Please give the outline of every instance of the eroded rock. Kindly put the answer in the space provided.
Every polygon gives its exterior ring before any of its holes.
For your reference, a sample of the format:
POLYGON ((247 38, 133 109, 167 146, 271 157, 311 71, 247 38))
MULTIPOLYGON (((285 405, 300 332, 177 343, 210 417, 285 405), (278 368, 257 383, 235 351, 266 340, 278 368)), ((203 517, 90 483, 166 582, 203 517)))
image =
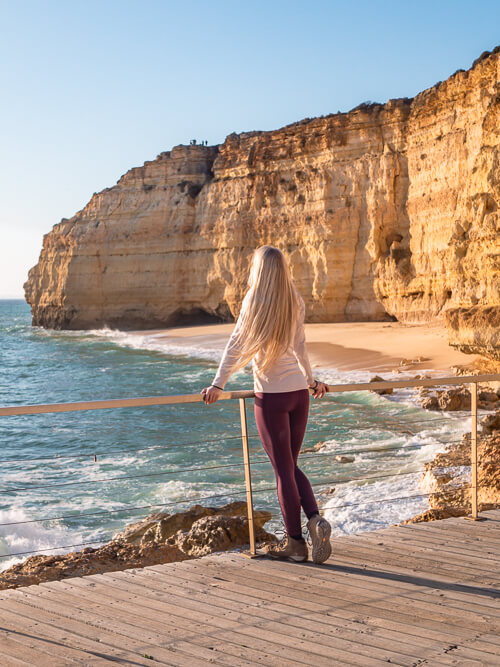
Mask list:
POLYGON ((326 444, 324 441, 320 441, 317 443, 312 447, 308 447, 301 449, 302 453, 314 453, 319 451, 325 448, 326 444))
MULTIPOLYGON (((470 514, 471 508, 471 448, 470 433, 464 435, 460 443, 449 445, 445 452, 438 453, 431 462, 426 464, 421 484, 423 492, 429 493, 430 509, 402 523, 414 523, 470 514)), ((489 434, 480 434, 478 438, 478 509, 483 511, 500 507, 500 431, 489 434)))
MULTIPOLYGON (((429 410, 454 411, 471 410, 471 395, 469 389, 462 387, 454 388, 432 390, 428 388, 420 388, 418 395, 422 407, 429 410)), ((492 410, 499 404, 499 398, 496 392, 486 391, 478 391, 478 408, 492 410)))
MULTIPOLYGON (((127 569, 177 561, 246 545, 249 538, 246 502, 234 502, 221 507, 210 508, 197 505, 184 512, 169 515, 164 513, 152 514, 142 520, 128 526, 108 543, 96 549, 88 547, 80 551, 61 555, 46 556, 42 555, 32 556, 0 573, 0 589, 12 588, 65 578, 127 569)), ((272 518, 270 512, 256 511, 255 518, 256 541, 274 541, 274 536, 263 529, 264 524, 272 518)))
MULTIPOLYGON (((393 388, 386 388, 384 389, 373 389, 372 391, 380 395, 389 395, 393 393, 393 388)), ((371 377, 369 381, 370 383, 375 382, 381 382, 386 381, 385 379, 378 375, 374 375, 376 376, 371 377)))
POLYGON ((355 457, 351 455, 336 455, 335 458, 336 461, 343 464, 355 462, 355 457))

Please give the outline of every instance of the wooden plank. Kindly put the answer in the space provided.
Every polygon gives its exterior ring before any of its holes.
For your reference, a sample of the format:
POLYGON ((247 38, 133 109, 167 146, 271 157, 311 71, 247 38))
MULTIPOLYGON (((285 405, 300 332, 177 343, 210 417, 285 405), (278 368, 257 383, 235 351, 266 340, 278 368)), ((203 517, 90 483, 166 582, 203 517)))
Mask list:
MULTIPOLYGON (((298 612, 295 600, 293 605, 266 601, 266 606, 262 607, 262 598, 259 592, 252 591, 256 597, 251 597, 248 593, 248 589, 240 589, 244 592, 234 592, 225 588, 221 590, 212 588, 210 604, 226 606, 232 604, 241 609, 241 605, 245 606, 248 612, 269 619, 269 611, 274 608, 278 616, 287 617, 298 612)), ((162 572, 161 577, 169 591, 173 590, 169 584, 182 585, 182 588, 178 589, 179 593, 191 597, 196 594, 195 582, 206 589, 207 575, 198 575, 190 571, 187 575, 184 573, 185 580, 179 581, 182 574, 175 573, 170 576, 162 572)), ((336 630, 345 626, 345 619, 337 619, 316 613, 307 612, 309 618, 313 619, 318 623, 322 622, 331 625, 336 625, 336 630)), ((152 585, 159 588, 158 577, 152 585)), ((300 618, 304 618, 305 611, 300 610, 300 618)), ((351 614, 347 619, 350 623, 353 618, 351 614)), ((142 577, 147 577, 147 573, 143 573, 142 577)), ((426 644, 430 640, 426 638, 426 644)))
POLYGON ((334 563, 340 561, 340 563, 361 561, 370 566, 375 565, 380 565, 401 571, 422 574, 429 576, 438 576, 445 581, 453 583, 474 582, 481 582, 489 586, 497 584, 497 579, 492 576, 492 570, 487 573, 475 572, 465 572, 459 568, 448 569, 444 563, 441 567, 437 562, 426 562, 421 559, 409 558, 396 560, 392 558, 389 550, 376 550, 362 543, 343 547, 336 545, 336 549, 329 562, 334 563))
MULTIPOLYGON (((339 585, 331 586, 330 582, 326 582, 324 586, 307 583, 302 585, 298 593, 292 581, 287 583, 283 580, 279 582, 280 586, 286 587, 288 595, 300 599, 306 595, 322 601, 326 604, 331 603, 330 593, 338 600, 347 603, 365 604, 390 611, 397 611, 404 614, 415 616, 415 610, 419 609, 419 617, 438 622, 462 627, 466 619, 470 628, 478 630, 490 628, 500 629, 500 620, 493 617, 462 610, 460 613, 450 609, 445 609, 431 601, 422 602, 392 595, 393 599, 388 602, 384 601, 380 594, 369 591, 363 592, 359 590, 353 595, 352 587, 339 585)), ((251 575, 254 582, 258 580, 260 585, 273 586, 277 585, 276 578, 270 573, 266 572, 265 568, 260 568, 258 562, 254 561, 255 565, 252 569, 251 575)), ((226 564, 222 570, 226 576, 229 570, 236 576, 241 576, 241 568, 233 568, 226 564)), ((211 567, 208 562, 205 567, 211 567)))
POLYGON ((251 665, 262 664, 271 667, 296 667, 303 664, 295 661, 269 654, 262 650, 258 650, 241 645, 238 639, 230 641, 228 636, 223 640, 210 637, 194 637, 190 641, 200 646, 206 646, 215 652, 218 660, 221 654, 227 655, 231 661, 229 664, 234 664, 240 665, 241 655, 249 660, 251 665), (239 660, 235 663, 234 658, 239 660))
MULTIPOLYGON (((397 561, 397 554, 404 556, 405 562, 412 563, 414 567, 422 568, 428 571, 438 573, 442 571, 446 572, 449 567, 448 562, 453 559, 443 557, 441 553, 434 552, 416 548, 412 550, 403 546, 400 542, 389 538, 380 538, 376 536, 367 536, 362 539, 346 541, 339 547, 348 553, 361 549, 373 550, 377 553, 386 554, 394 561, 397 561)), ((473 577, 482 575, 485 571, 484 567, 455 559, 452 570, 466 577, 473 577)), ((336 546, 336 553, 340 552, 338 543, 336 546)))
POLYGON ((39 586, 40 590, 38 597, 51 600, 57 600, 88 613, 98 613, 105 616, 109 615, 126 623, 128 627, 135 628, 137 633, 144 629, 153 630, 161 634, 165 640, 172 639, 181 639, 189 636, 189 631, 179 627, 173 622, 168 619, 159 622, 156 618, 145 619, 137 608, 109 598, 105 598, 91 590, 84 596, 78 588, 64 581, 45 582, 39 586))
MULTIPOLYGON (((300 636, 306 639, 315 639, 315 647, 310 648, 311 651, 324 652, 323 646, 329 647, 330 652, 334 653, 337 659, 345 659, 349 658, 348 662, 352 664, 360 664, 356 655, 364 655, 363 664, 370 664, 369 661, 380 654, 380 660, 384 661, 388 658, 386 650, 382 651, 374 647, 367 648, 363 646, 358 647, 355 643, 345 639, 333 637, 329 635, 316 631, 311 633, 301 628, 300 624, 296 627, 291 627, 281 623, 279 633, 296 638, 300 636), (356 650, 355 656, 349 653, 356 650)), ((270 624, 276 624, 276 621, 263 619, 252 619, 252 624, 258 625, 258 627, 266 627, 270 624)), ((183 599, 175 598, 175 605, 170 605, 179 613, 180 609, 185 609, 186 601, 183 599)), ((232 627, 241 633, 241 620, 240 623, 225 623, 226 627, 232 627)), ((215 622, 216 614, 215 610, 212 606, 211 610, 212 614, 211 619, 213 624, 215 622)), ((278 625, 273 625, 273 631, 278 632, 278 625)), ((188 601, 188 607, 192 607, 192 601, 188 601)), ((242 600, 242 608, 244 608, 244 600, 242 600)), ((412 661, 405 663, 410 665, 412 661)), ((246 622, 248 625, 248 618, 246 622)))
MULTIPOLYGON (((64 597, 60 594, 56 596, 50 595, 46 592, 43 596, 35 593, 25 593, 29 588, 40 589, 41 585, 19 589, 13 589, 13 593, 19 594, 19 600, 39 609, 48 609, 63 616, 68 616, 93 625, 98 628, 102 627, 119 635, 122 641, 129 637, 148 645, 161 647, 174 638, 166 632, 160 632, 150 628, 140 628, 125 621, 121 618, 111 617, 105 613, 100 613, 94 608, 82 608, 74 604, 72 600, 68 602, 68 596, 64 597)), ((188 657, 179 655, 174 652, 168 652, 168 664, 185 665, 188 657)), ((203 663, 189 657, 190 664, 195 664, 203 667, 203 663)), ((82 599, 81 604, 85 605, 82 599)))
MULTIPOLYGON (((150 591, 151 597, 141 597, 136 594, 128 595, 106 586, 98 580, 88 592, 94 602, 107 606, 115 612, 118 608, 118 616, 122 618, 123 612, 129 612, 142 620, 140 627, 145 623, 149 627, 162 626, 166 625, 174 629, 179 629, 185 637, 193 633, 207 632, 221 627, 225 629, 237 627, 237 623, 226 621, 222 625, 214 623, 211 615, 192 611, 188 618, 182 615, 178 607, 174 604, 170 604, 163 599, 153 599, 154 591, 150 591)), ((84 585, 80 582, 70 583, 71 580, 66 580, 64 590, 73 591, 78 588, 90 588, 88 584, 84 585)), ((95 575, 102 579, 104 575, 95 575)))
MULTIPOLYGON (((374 590, 387 590, 388 584, 393 589, 400 591, 403 596, 409 591, 427 591, 432 594, 441 591, 446 599, 453 599, 468 601, 473 598, 486 606, 497 609, 500 601, 500 591, 455 583, 451 584, 437 579, 425 579, 411 575, 400 575, 386 570, 374 571, 351 571, 344 569, 337 569, 335 565, 328 563, 322 566, 316 566, 311 563, 303 564, 294 564, 268 560, 267 566, 271 572, 276 572, 278 577, 284 573, 299 584, 306 579, 316 581, 321 584, 325 580, 336 583, 345 583, 347 578, 351 585, 357 586, 361 585, 374 590)), ((248 566, 243 562, 242 567, 248 570, 248 566)))
MULTIPOLYGON (((427 523, 420 523, 394 527, 394 531, 398 529, 405 532, 403 534, 412 532, 421 536, 425 535, 439 542, 445 543, 452 542, 465 545, 470 549, 476 550, 488 548, 497 550, 497 544, 498 540, 494 540, 490 535, 485 536, 481 536, 474 531, 464 530, 458 526, 444 528, 440 526, 441 520, 427 523)), ((495 529, 494 536, 497 532, 495 529)))
POLYGON ((387 590, 388 586, 395 589, 408 590, 425 589, 432 590, 438 587, 448 592, 453 590, 464 591, 470 595, 474 594, 488 598, 492 606, 497 607, 497 601, 500 597, 500 591, 493 589, 485 589, 481 586, 464 584, 454 581, 445 581, 441 577, 425 578, 409 573, 404 569, 401 574, 388 569, 370 570, 343 565, 338 566, 333 559, 321 566, 317 566, 311 563, 303 563, 297 564, 263 559, 258 561, 251 561, 251 567, 244 563, 240 566, 235 563, 234 565, 240 567, 246 571, 256 568, 266 568, 271 572, 277 572, 277 576, 285 572, 287 577, 299 582, 312 580, 320 582, 343 583, 349 576, 349 581, 355 585, 362 584, 375 590, 387 590))
MULTIPOLYGON (((218 626, 220 630, 228 629, 233 630, 235 636, 238 634, 240 642, 248 639, 242 636, 241 631, 241 623, 234 623, 223 619, 219 619, 213 615, 213 611, 212 609, 211 623, 218 626)), ((183 607, 190 610, 189 611, 190 616, 194 613, 193 608, 193 602, 190 600, 184 600, 182 606, 178 606, 176 610, 178 614, 180 609, 183 607)), ((276 647, 272 646, 268 643, 266 643, 266 650, 271 653, 277 651, 276 647)), ((305 654, 297 653, 296 658, 300 660, 305 658, 305 654)), ((264 641, 262 634, 255 631, 260 638, 262 643, 264 641)), ((282 649, 278 647, 278 655, 283 655, 282 649)), ((107 577, 107 574, 96 575, 102 577, 107 577)), ((179 602, 176 597, 176 604, 179 604, 179 602)), ((273 642, 274 645, 277 642, 273 642)))
MULTIPOLYGON (((361 606, 353 604, 347 609, 338 604, 328 606, 322 604, 312 603, 305 599, 298 603, 296 598, 288 598, 281 592, 276 593, 272 590, 253 587, 249 589, 248 584, 234 583, 230 581, 223 581, 218 584, 225 589, 232 589, 248 597, 253 596, 255 600, 262 602, 262 600, 284 602, 295 608, 301 608, 301 615, 310 615, 308 611, 303 609, 307 605, 314 605, 316 611, 335 617, 347 619, 352 622, 366 622, 367 618, 372 625, 393 629, 400 629, 411 635, 421 635, 421 629, 415 626, 414 620, 406 621, 398 614, 386 614, 383 610, 363 609, 361 614, 361 606)), ((445 625, 446 635, 442 625, 439 632, 435 630, 436 623, 429 623, 425 632, 426 637, 448 642, 459 638, 463 638, 467 631, 463 629, 460 631, 453 627, 451 632, 445 625)), ((474 636, 473 632, 469 630, 469 636, 474 636)))
POLYGON ((5 667, 19 667, 17 666, 26 667, 33 667, 33 663, 28 663, 23 660, 9 655, 9 656, 0 652, 1 664, 5 667))
MULTIPOLYGON (((213 649, 210 642, 207 647, 192 640, 196 638, 196 634, 187 641, 181 641, 172 643, 169 647, 172 650, 178 650, 187 656, 192 656, 201 660, 208 664, 229 665, 234 666, 234 661, 229 655, 213 649)), ((238 665, 250 667, 256 663, 249 661, 243 657, 246 652, 242 648, 238 661, 238 665)), ((191 664, 188 660, 185 664, 191 664)), ((211 642, 214 644, 217 642, 211 642)))
POLYGON ((152 664, 143 654, 152 655, 157 663, 195 667, 208 664, 277 666, 351 664, 362 666, 386 664, 499 665, 500 639, 495 633, 500 627, 499 592, 495 589, 500 550, 500 511, 494 511, 483 524, 459 519, 401 527, 334 540, 333 558, 323 566, 246 559, 234 554, 213 555, 204 559, 70 579, 0 592, 0 614, 5 625, 31 637, 0 633, 0 665, 31 665, 57 667, 57 659, 64 664, 96 664, 120 661, 141 665, 152 664), (42 662, 33 661, 36 653, 42 662))
MULTIPOLYGON (((430 529, 435 524, 439 523, 440 530, 452 533, 458 536, 470 536, 478 540, 491 540, 496 542, 500 539, 498 522, 489 520, 483 521, 472 521, 464 517, 460 517, 425 523, 425 527, 430 529)), ((415 526, 420 524, 411 524, 415 526)))
MULTIPOLYGON (((282 605, 279 612, 257 606, 255 602, 249 604, 248 598, 243 598, 239 595, 238 602, 226 598, 215 603, 212 598, 209 604, 215 614, 215 610, 226 616, 230 613, 235 615, 231 618, 241 619, 241 609, 246 607, 246 613, 250 614, 258 620, 277 620, 293 627, 313 630, 320 634, 325 634, 345 639, 377 648, 387 648, 387 639, 370 636, 363 643, 359 628, 355 632, 351 630, 346 630, 337 624, 333 623, 333 618, 330 623, 325 622, 328 618, 317 615, 312 620, 301 615, 297 617, 290 614, 297 614, 296 607, 287 607, 284 614, 282 605), (229 606, 231 611, 226 610, 229 606)), ((206 579, 200 577, 196 578, 191 573, 188 581, 184 583, 179 592, 185 595, 189 595, 189 599, 200 599, 199 591, 201 587, 206 588, 207 583, 206 579), (198 591, 193 587, 193 578, 198 580, 198 591)), ((133 583, 123 583, 123 577, 120 577, 118 584, 122 587, 122 592, 130 589, 134 591, 139 588, 144 595, 145 586, 153 586, 157 592, 158 583, 150 578, 144 578, 145 583, 139 586, 133 583)), ((412 646, 413 650, 405 651, 399 644, 396 653, 403 655, 415 657, 419 655, 416 645, 412 646)), ((394 646, 394 640, 401 641, 402 635, 389 631, 391 646, 394 646)), ((179 584, 178 577, 173 577, 169 580, 174 584, 179 584)), ((427 646, 429 641, 425 640, 427 646)))
MULTIPOLYGON (((108 633, 101 628, 98 629, 87 623, 76 622, 71 619, 59 616, 46 610, 33 608, 14 599, 3 599, 0 604, 0 614, 4 617, 9 613, 12 617, 12 621, 16 623, 16 627, 29 628, 35 624, 38 634, 48 637, 53 637, 59 640, 65 638, 72 646, 102 653, 105 649, 110 656, 131 660, 136 664, 145 665, 150 665, 151 661, 142 657, 145 652, 149 654, 151 647, 138 642, 134 643, 133 651, 126 650, 122 641, 113 634, 108 633)), ((128 639, 126 643, 129 647, 133 640, 128 639)), ((160 660, 164 664, 170 664, 164 662, 160 660)))
MULTIPOLYGON (((394 595, 408 599, 416 599, 425 602, 429 601, 440 605, 445 604, 453 608, 464 609, 464 602, 472 612, 483 614, 490 614, 494 616, 500 616, 499 593, 496 599, 490 599, 483 596, 477 596, 473 599, 472 594, 456 592, 441 588, 438 581, 433 582, 434 588, 428 587, 425 592, 421 592, 420 587, 414 584, 390 580, 390 588, 387 582, 377 581, 368 576, 348 574, 349 586, 357 589, 378 591, 387 594, 390 589, 394 595)), ((275 576, 279 578, 285 577, 296 582, 299 587, 305 581, 314 580, 317 584, 328 588, 346 584, 346 575, 333 571, 329 568, 318 568, 308 567, 301 564, 295 567, 289 563, 282 563, 278 561, 273 563, 269 570, 275 576), (306 570, 307 574, 299 574, 306 570), (296 569, 300 573, 295 574, 296 569)))
MULTIPOLYGON (((464 622, 460 614, 452 616, 446 613, 432 613, 426 610, 422 613, 414 609, 414 603, 404 606, 392 601, 386 603, 382 600, 375 600, 371 601, 361 600, 355 595, 347 599, 336 594, 330 598, 330 606, 335 602, 336 610, 341 605, 350 609, 356 609, 365 614, 379 616, 394 620, 401 620, 410 624, 417 624, 430 629, 435 627, 437 621, 442 632, 446 632, 457 637, 457 633, 461 633, 464 622)), ((301 604, 300 600, 308 599, 329 600, 324 596, 320 596, 313 592, 301 590, 300 597, 282 587, 276 586, 270 578, 264 579, 263 577, 254 575, 252 580, 245 579, 245 585, 261 591, 265 587, 267 591, 273 591, 291 596, 297 606, 301 604)), ((472 617, 468 624, 470 630, 489 630, 496 625, 487 623, 479 616, 476 620, 472 617)), ((224 573, 227 577, 227 568, 224 568, 224 573)))
POLYGON ((386 534, 392 534, 405 544, 411 544, 415 543, 424 546, 433 547, 435 550, 445 554, 449 553, 461 556, 483 564, 492 563, 496 564, 500 563, 500 556, 497 550, 491 548, 488 550, 482 545, 466 539, 461 540, 457 539, 450 540, 440 532, 431 532, 427 530, 402 530, 407 528, 403 526, 396 529, 391 529, 395 532, 386 534))
MULTIPOLYGON (((465 561, 467 569, 478 571, 482 573, 488 568, 484 558, 469 556, 465 559, 462 555, 447 551, 431 543, 423 543, 408 538, 402 539, 398 534, 387 534, 383 537, 371 534, 364 536, 363 543, 387 547, 395 554, 399 553, 403 555, 412 554, 424 557, 430 560, 457 566, 463 569, 465 561)), ((500 559, 492 559, 496 564, 500 564, 500 559)))
MULTIPOLYGON (((73 664, 88 665, 89 656, 92 656, 92 664, 99 665, 108 665, 114 660, 114 656, 105 653, 104 647, 97 642, 87 641, 82 642, 83 646, 77 646, 63 629, 47 626, 37 617, 30 620, 8 610, 5 605, 1 605, 1 612, 2 625, 4 630, 9 627, 10 636, 24 646, 29 645, 34 646, 39 654, 36 665, 47 665, 47 667, 54 663, 55 658, 60 665, 73 664)), ((0 637, 0 647, 4 641, 0 637)))
POLYGON ((45 656, 38 651, 30 647, 25 643, 20 643, 12 639, 8 633, 0 630, 0 664, 5 667, 13 667, 19 665, 26 667, 32 667, 35 665, 42 667, 50 667, 51 664, 55 667, 65 667, 63 662, 56 660, 50 661, 49 656, 45 656))

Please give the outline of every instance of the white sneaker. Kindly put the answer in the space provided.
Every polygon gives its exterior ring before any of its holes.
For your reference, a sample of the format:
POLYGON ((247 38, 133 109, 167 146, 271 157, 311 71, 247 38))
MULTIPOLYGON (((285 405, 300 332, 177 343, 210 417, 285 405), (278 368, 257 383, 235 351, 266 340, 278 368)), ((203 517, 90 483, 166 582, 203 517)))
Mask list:
POLYGON ((312 540, 312 561, 317 564, 323 563, 325 561, 330 557, 332 549, 330 541, 331 527, 328 521, 323 518, 318 514, 316 514, 306 523, 312 540))

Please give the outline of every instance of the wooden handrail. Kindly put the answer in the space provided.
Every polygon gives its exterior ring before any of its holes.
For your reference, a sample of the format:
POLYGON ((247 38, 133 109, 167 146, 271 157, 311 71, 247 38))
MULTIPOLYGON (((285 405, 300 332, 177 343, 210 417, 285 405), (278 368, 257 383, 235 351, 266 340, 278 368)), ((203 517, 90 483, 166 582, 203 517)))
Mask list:
MULTIPOLYGON (((78 411, 109 409, 203 402, 202 394, 181 395, 90 401, 67 403, 43 404, 0 407, 0 416, 7 416, 78 411)), ((406 388, 426 386, 449 385, 457 385, 495 381, 500 381, 500 374, 486 374, 479 375, 425 378, 414 380, 401 380, 329 385, 329 393, 335 393, 393 388, 406 388)), ((223 392, 218 400, 233 400, 254 397, 254 392, 249 390, 223 392)))

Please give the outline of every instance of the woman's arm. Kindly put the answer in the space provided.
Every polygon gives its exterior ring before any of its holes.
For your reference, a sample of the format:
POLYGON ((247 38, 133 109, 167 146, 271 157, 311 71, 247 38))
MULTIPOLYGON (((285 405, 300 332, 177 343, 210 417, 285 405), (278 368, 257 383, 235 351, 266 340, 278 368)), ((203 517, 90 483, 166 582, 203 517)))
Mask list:
POLYGON ((305 319, 305 305, 303 299, 300 297, 300 309, 297 321, 296 329, 292 347, 295 356, 302 372, 306 378, 309 386, 312 387, 315 383, 306 347, 306 343, 304 323, 305 319))

